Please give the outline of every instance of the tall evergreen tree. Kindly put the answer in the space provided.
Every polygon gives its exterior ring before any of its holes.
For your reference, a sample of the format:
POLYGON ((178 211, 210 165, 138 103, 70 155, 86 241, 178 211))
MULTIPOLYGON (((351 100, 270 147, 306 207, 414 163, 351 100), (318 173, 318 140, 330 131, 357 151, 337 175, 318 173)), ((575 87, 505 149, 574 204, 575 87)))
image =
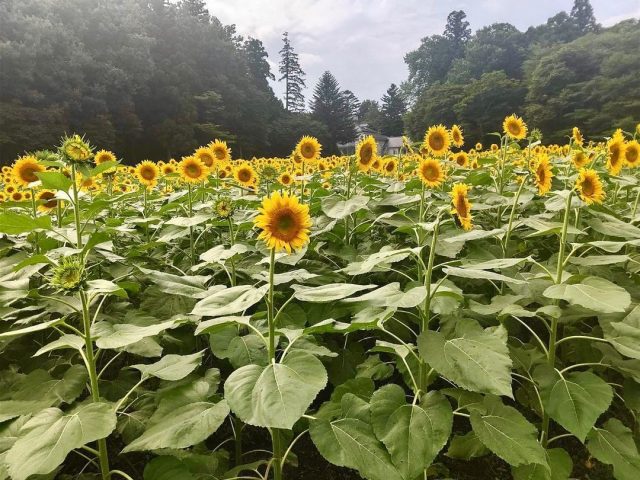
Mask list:
POLYGON ((598 31, 599 27, 595 17, 594 12, 589 0, 575 0, 570 15, 573 22, 581 35, 586 33, 598 31))
POLYGON ((358 122, 366 124, 373 130, 380 131, 382 123, 382 115, 379 103, 375 100, 366 99, 361 103, 358 114, 358 122))
POLYGON ((349 90, 343 90, 342 94, 347 105, 349 109, 350 115, 354 123, 357 122, 359 113, 360 106, 360 102, 353 92, 349 90))
POLYGON ((281 59, 279 67, 279 71, 281 75, 279 81, 285 80, 285 110, 292 112, 304 112, 305 102, 303 90, 306 86, 304 78, 305 73, 300 66, 297 53, 295 53, 288 36, 288 32, 284 32, 283 37, 283 46, 280 51, 281 59))
POLYGON ((311 104, 312 117, 326 125, 329 131, 331 141, 331 145, 327 145, 327 153, 334 153, 337 149, 336 143, 352 141, 355 136, 355 125, 350 113, 350 106, 348 105, 336 79, 329 71, 325 71, 319 80, 315 88, 311 104))
POLYGON ((451 11, 447 18, 447 23, 444 32, 444 37, 449 40, 451 50, 452 60, 463 56, 466 43, 471 39, 471 30, 469 27, 469 23, 466 19, 466 14, 463 10, 451 11))
POLYGON ((406 105, 402 97, 398 88, 395 84, 391 84, 391 85, 382 98, 382 134, 390 136, 398 136, 402 134, 404 129, 403 116, 406 111, 406 105))
POLYGON ((270 66, 267 60, 268 54, 263 44, 260 40, 250 37, 243 42, 243 49, 248 63, 249 71, 253 77, 257 85, 266 91, 271 89, 268 82, 270 80, 275 80, 275 77, 271 71, 270 66))

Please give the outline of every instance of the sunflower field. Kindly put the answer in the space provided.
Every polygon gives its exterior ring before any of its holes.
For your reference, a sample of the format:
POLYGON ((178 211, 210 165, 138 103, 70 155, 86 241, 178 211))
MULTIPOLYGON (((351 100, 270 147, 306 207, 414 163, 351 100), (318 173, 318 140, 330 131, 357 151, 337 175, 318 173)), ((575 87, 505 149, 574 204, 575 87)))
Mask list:
POLYGON ((218 140, 181 159, 127 166, 110 151, 93 149, 88 139, 72 134, 51 150, 28 153, 2 169, 0 199, 0 479, 313 479, 425 480, 434 478, 544 480, 576 478, 636 480, 640 477, 640 249, 640 143, 640 124, 633 133, 616 129, 609 138, 585 139, 577 126, 563 145, 543 145, 540 133, 513 114, 506 118, 492 145, 465 146, 460 127, 432 126, 418 144, 406 139, 400 156, 380 156, 373 136, 360 139, 354 155, 324 157, 317 139, 303 136, 289 158, 234 159, 226 143, 218 140))

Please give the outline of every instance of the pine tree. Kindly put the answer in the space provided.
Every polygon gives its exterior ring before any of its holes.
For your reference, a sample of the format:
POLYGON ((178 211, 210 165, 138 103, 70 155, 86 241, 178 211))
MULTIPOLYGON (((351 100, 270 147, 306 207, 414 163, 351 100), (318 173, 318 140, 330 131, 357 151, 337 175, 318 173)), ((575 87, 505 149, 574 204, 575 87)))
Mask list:
POLYGON ((343 90, 342 94, 347 105, 349 109, 350 115, 354 123, 358 120, 359 113, 360 107, 360 102, 353 92, 349 90, 343 90))
POLYGON ((466 13, 461 10, 453 11, 448 15, 444 33, 444 37, 448 39, 451 45, 452 54, 452 58, 458 58, 463 56, 466 43, 471 39, 471 30, 469 27, 469 23, 466 19, 466 13))
POLYGON ((593 9, 589 0, 575 0, 570 15, 571 19, 581 35, 591 32, 595 32, 599 30, 599 26, 596 20, 593 9))
POLYGON ((302 91, 306 86, 304 78, 306 73, 301 69, 298 59, 298 55, 295 52, 291 44, 288 36, 288 32, 283 33, 283 46, 280 51, 281 59, 279 67, 279 71, 282 76, 279 81, 285 80, 285 110, 292 112, 300 112, 304 111, 305 105, 305 100, 302 91))
POLYGON ((382 123, 382 115, 379 104, 376 100, 371 100, 367 99, 361 103, 358 114, 358 122, 366 124, 372 129, 380 132, 382 123))
POLYGON ((406 105, 402 97, 398 88, 395 84, 391 84, 391 85, 382 98, 382 134, 389 136, 397 136, 402 135, 404 129, 403 116, 406 111, 406 105))
POLYGON ((250 37, 243 42, 243 49, 248 65, 249 71, 256 83, 262 90, 270 91, 269 80, 275 80, 275 77, 271 71, 270 66, 267 60, 268 54, 263 44, 260 40, 250 37))
POLYGON ((351 117, 350 106, 345 100, 345 96, 340 90, 338 83, 334 76, 329 71, 325 71, 319 80, 315 88, 311 104, 312 117, 317 120, 325 124, 328 128, 331 140, 331 145, 327 145, 327 153, 335 153, 337 142, 345 142, 352 141, 355 136, 355 126, 353 118, 351 117))

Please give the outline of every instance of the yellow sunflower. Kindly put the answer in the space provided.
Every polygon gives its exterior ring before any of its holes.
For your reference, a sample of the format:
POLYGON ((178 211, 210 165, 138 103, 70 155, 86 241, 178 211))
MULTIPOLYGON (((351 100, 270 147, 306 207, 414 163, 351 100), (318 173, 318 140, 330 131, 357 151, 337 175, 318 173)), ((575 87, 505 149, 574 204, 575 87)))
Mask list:
POLYGON ((159 168, 153 161, 145 160, 138 164, 135 169, 135 174, 137 178, 140 183, 148 188, 153 188, 157 183, 159 175, 159 168))
POLYGON ((611 175, 618 175, 623 167, 625 160, 625 144, 623 139, 615 135, 607 144, 607 158, 606 167, 611 175))
POLYGON ((83 138, 76 134, 69 137, 65 137, 60 148, 61 153, 69 160, 75 162, 84 162, 90 160, 92 155, 91 147, 83 138))
POLYGON ((222 162, 227 162, 231 161, 231 149, 227 146, 226 142, 216 139, 215 141, 209 144, 209 148, 213 151, 213 153, 217 161, 222 162))
POLYGON ((97 165, 99 165, 105 163, 112 162, 116 161, 116 157, 112 152, 105 150, 99 150, 95 155, 94 160, 97 165))
POLYGON ((237 182, 246 187, 249 187, 255 184, 257 179, 257 174, 253 166, 247 163, 243 163, 234 169, 233 173, 235 178, 237 182))
POLYGON ((552 167, 547 156, 542 154, 535 163, 533 171, 534 175, 534 180, 537 187, 539 195, 545 195, 551 188, 552 179, 554 175, 552 171, 552 167))
POLYGON ((360 140, 357 145, 355 152, 357 165, 360 171, 368 171, 377 157, 377 144, 373 136, 369 135, 360 140))
POLYGON ((455 183, 450 193, 452 200, 453 207, 451 213, 456 214, 461 226, 466 230, 472 230, 472 220, 471 209, 472 205, 468 199, 468 191, 471 187, 469 185, 462 183, 455 183))
POLYGON ((285 186, 289 186, 293 184, 294 180, 293 176, 288 172, 284 172, 279 176, 278 180, 281 185, 285 186))
POLYGON ((11 200, 15 202, 20 202, 24 200, 24 194, 20 191, 13 191, 15 192, 11 193, 11 200))
POLYGON ((25 186, 33 182, 38 181, 37 173, 43 172, 46 170, 44 165, 40 164, 35 156, 28 155, 20 158, 14 164, 12 170, 12 174, 14 182, 21 186, 25 186))
POLYGON ((573 154, 572 158, 572 162, 576 169, 580 169, 585 166, 588 162, 589 158, 586 153, 580 150, 578 150, 573 154))
POLYGON ((309 240, 309 230, 311 226, 311 220, 309 214, 309 207, 299 203, 298 198, 287 194, 282 195, 276 191, 269 197, 265 197, 259 210, 260 214, 254 220, 255 226, 262 230, 258 238, 264 241, 269 249, 273 249, 277 252, 285 250, 289 253, 293 250, 297 250, 303 247, 309 240))
POLYGON ((630 167, 634 168, 640 166, 640 144, 637 140, 633 140, 626 144, 625 153, 625 158, 626 164, 630 167))
POLYGON ((161 171, 164 176, 176 173, 177 169, 175 165, 171 163, 167 163, 163 165, 162 164, 161 171))
POLYGON ((383 168, 383 170, 386 175, 393 176, 397 171, 397 162, 395 158, 390 158, 385 161, 383 168))
POLYGON ((195 152, 193 156, 202 162, 209 170, 213 167, 215 158, 215 154, 210 148, 206 147, 199 147, 195 152))
POLYGON ((469 161, 468 154, 465 152, 457 152, 453 157, 454 162, 459 166, 465 168, 468 166, 469 161))
POLYGON ((572 132, 572 138, 575 144, 582 146, 583 144, 583 136, 579 128, 577 127, 573 127, 572 132))
POLYGON ((575 184, 575 187, 583 201, 588 204, 592 204, 594 203, 601 204, 605 196, 602 186, 602 183, 596 171, 591 169, 581 169, 575 184))
POLYGON ((422 147, 421 148, 436 156, 440 156, 446 154, 449 150, 451 142, 450 134, 443 125, 430 126, 425 135, 422 147))
POLYGON ((482 151, 483 147, 482 143, 478 142, 475 146, 475 150, 478 152, 482 151))
POLYGON ((43 190, 37 193, 36 199, 40 204, 38 205, 38 209, 40 212, 47 213, 51 211, 57 207, 58 201, 55 197, 55 192, 48 190, 43 190))
POLYGON ((520 140, 525 138, 527 134, 527 127, 524 121, 519 117, 513 114, 504 119, 503 124, 503 130, 506 135, 513 139, 520 140))
POLYGON ((461 127, 457 125, 453 125, 450 132, 452 144, 459 148, 464 144, 464 139, 462 129, 461 127))
POLYGON ((441 163, 437 160, 432 158, 421 159, 418 166, 417 173, 423 183, 430 188, 434 188, 438 187, 443 183, 445 176, 441 163))
POLYGON ((201 183, 209 176, 209 168, 199 159, 193 156, 187 156, 182 159, 178 165, 178 170, 180 177, 184 182, 191 183, 201 183))
POLYGON ((320 155, 321 149, 321 145, 315 137, 305 136, 298 142, 295 150, 300 157, 305 161, 313 161, 318 159, 320 155))

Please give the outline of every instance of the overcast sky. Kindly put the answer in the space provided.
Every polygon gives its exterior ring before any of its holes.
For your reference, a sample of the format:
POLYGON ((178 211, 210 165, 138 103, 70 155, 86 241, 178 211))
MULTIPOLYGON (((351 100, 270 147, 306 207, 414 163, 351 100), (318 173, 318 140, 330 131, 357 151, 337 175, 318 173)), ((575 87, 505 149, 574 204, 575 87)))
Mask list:
MULTIPOLYGON (((418 47, 422 37, 443 32, 449 11, 463 9, 473 31, 495 22, 510 22, 521 30, 543 23, 550 17, 562 10, 570 11, 574 0, 461 0, 457 1, 413 0, 207 0, 209 11, 225 24, 236 24, 239 33, 261 39, 268 52, 273 73, 278 77, 277 67, 282 33, 287 30, 306 76, 307 89, 305 93, 308 100, 319 77, 325 70, 331 71, 337 79, 342 89, 351 89, 359 99, 379 99, 391 83, 399 84, 409 75, 403 59, 405 53, 418 47)), ((640 0, 591 0, 597 20, 607 27, 625 18, 640 17, 640 0)), ((281 98, 284 81, 273 85, 275 93, 281 98)))

